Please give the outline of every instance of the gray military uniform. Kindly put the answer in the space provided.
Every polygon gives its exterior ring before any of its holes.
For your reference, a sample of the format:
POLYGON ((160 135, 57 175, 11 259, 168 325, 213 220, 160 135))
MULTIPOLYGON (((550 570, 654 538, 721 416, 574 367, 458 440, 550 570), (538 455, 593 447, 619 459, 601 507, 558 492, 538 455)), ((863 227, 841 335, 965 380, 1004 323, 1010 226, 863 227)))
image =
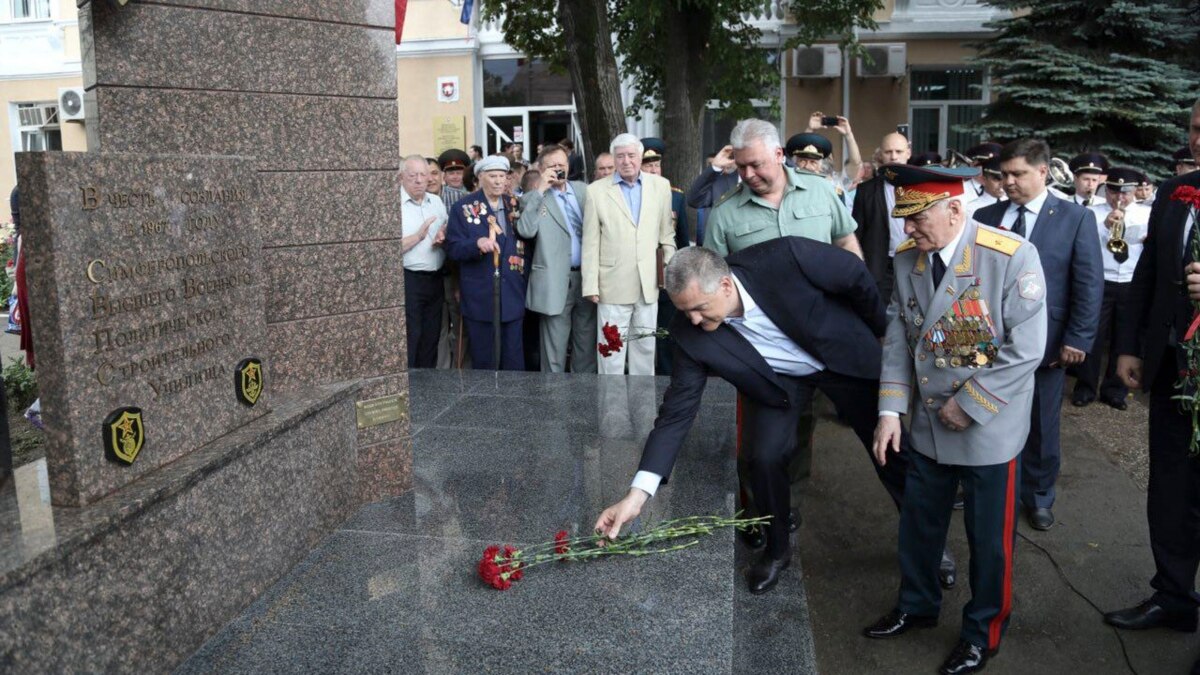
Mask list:
POLYGON ((968 220, 940 286, 934 290, 930 260, 909 239, 897 248, 894 260, 896 286, 888 313, 889 323, 884 345, 878 410, 906 414, 912 406, 911 429, 914 449, 940 464, 974 466, 1002 464, 1019 455, 1029 431, 1035 371, 1043 356, 1047 333, 1044 277, 1036 249, 1021 237, 968 220), (974 422, 963 431, 952 431, 939 422, 937 412, 951 396, 974 422))

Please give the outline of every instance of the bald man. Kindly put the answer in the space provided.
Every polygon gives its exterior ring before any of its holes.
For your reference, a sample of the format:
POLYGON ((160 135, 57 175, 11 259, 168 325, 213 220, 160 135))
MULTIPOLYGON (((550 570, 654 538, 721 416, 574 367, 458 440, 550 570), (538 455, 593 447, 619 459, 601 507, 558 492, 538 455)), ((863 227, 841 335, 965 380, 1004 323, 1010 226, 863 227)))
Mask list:
MULTIPOLYGON (((852 215, 858 227, 855 233, 859 240, 867 267, 876 281, 885 304, 891 301, 893 274, 892 260, 897 246, 905 239, 903 218, 894 218, 890 215, 895 204, 895 188, 880 174, 858 186, 853 203, 852 215)), ((891 133, 884 136, 877 154, 882 164, 896 163, 905 164, 911 156, 911 145, 906 137, 898 133, 891 133)))

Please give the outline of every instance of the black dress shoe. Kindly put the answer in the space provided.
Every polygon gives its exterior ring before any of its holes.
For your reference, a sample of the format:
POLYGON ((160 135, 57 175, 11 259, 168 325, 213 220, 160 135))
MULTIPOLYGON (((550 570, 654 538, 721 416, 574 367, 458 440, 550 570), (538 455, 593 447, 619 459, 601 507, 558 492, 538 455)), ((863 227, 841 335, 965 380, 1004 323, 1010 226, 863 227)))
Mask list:
POLYGON ((1196 632, 1197 626, 1197 612, 1170 612, 1151 600, 1147 600, 1134 607, 1107 613, 1104 616, 1104 621, 1109 624, 1118 628, 1136 630, 1163 627, 1183 632, 1196 632))
POLYGON ((782 572, 790 565, 791 557, 789 555, 781 559, 775 559, 764 553, 762 557, 750 567, 746 575, 750 592, 757 595, 767 592, 776 585, 782 572))
POLYGON ((878 639, 886 639, 898 637, 912 629, 919 628, 931 628, 936 626, 938 621, 936 616, 921 616, 906 614, 894 608, 891 612, 863 630, 863 635, 869 638, 878 639))
POLYGON ((1085 407, 1095 401, 1095 396, 1089 393, 1081 392, 1074 392, 1072 399, 1072 404, 1076 407, 1085 407))
POLYGON ((758 526, 755 526, 744 529, 737 530, 737 536, 740 538, 744 545, 751 549, 757 549, 762 548, 765 544, 765 539, 764 528, 758 526))
POLYGON ((944 550, 941 562, 939 566, 938 575, 939 583, 943 589, 949 590, 955 586, 957 574, 956 563, 950 555, 948 550, 944 550))
POLYGON ((1126 399, 1108 398, 1104 399, 1104 403, 1117 410, 1122 411, 1127 410, 1128 406, 1126 399))
POLYGON ((977 672, 983 670, 989 657, 996 652, 983 649, 966 641, 960 641, 938 670, 941 675, 959 675, 977 672))
POLYGON ((793 532, 797 531, 802 521, 802 519, 798 509, 793 509, 789 511, 789 531, 793 532))
POLYGON ((1030 507, 1025 510, 1030 526, 1039 531, 1048 531, 1054 524, 1055 520, 1051 509, 1039 507, 1030 507))

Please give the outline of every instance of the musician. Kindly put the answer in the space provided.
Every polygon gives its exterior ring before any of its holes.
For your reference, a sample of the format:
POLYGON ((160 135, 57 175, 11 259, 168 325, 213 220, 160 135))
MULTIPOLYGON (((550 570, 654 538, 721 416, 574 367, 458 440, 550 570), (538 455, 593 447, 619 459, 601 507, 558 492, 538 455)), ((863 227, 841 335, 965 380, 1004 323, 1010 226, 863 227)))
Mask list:
POLYGON ((1003 190, 1003 179, 1000 167, 999 152, 995 156, 980 163, 979 167, 981 171, 979 176, 972 180, 972 184, 979 183, 982 187, 984 192, 966 204, 966 214, 969 221, 978 209, 997 204, 1006 200, 1006 196, 1003 190))
POLYGON ((1082 153, 1071 159, 1068 165, 1074 177, 1074 194, 1070 199, 1076 204, 1086 207, 1099 203, 1097 190, 1104 181, 1110 166, 1108 160, 1104 155, 1096 153, 1082 153))
POLYGON ((1104 403, 1118 410, 1126 410, 1128 390, 1116 375, 1115 328, 1114 314, 1117 306, 1125 301, 1148 231, 1150 208, 1136 201, 1136 189, 1147 177, 1134 169, 1119 167, 1110 169, 1107 177, 1105 202, 1090 207, 1095 214, 1104 270, 1104 289, 1100 312, 1098 329, 1094 346, 1079 369, 1071 403, 1079 408, 1088 405, 1098 398, 1104 403), (1101 363, 1106 350, 1109 356, 1103 384, 1100 381, 1101 363))
MULTIPOLYGON (((993 142, 984 142, 970 148, 966 151, 965 156, 970 162, 970 166, 983 170, 985 164, 998 158, 1002 148, 1000 144, 993 142)), ((974 198, 982 198, 988 194, 998 198, 1003 193, 998 181, 995 181, 995 191, 989 191, 983 175, 970 179, 970 186, 974 193, 974 198)), ((971 210, 970 205, 971 199, 968 199, 968 218, 971 210)), ((987 204, 995 203, 995 200, 990 200, 987 204)), ((997 161, 997 170, 996 177, 999 177, 997 161)))

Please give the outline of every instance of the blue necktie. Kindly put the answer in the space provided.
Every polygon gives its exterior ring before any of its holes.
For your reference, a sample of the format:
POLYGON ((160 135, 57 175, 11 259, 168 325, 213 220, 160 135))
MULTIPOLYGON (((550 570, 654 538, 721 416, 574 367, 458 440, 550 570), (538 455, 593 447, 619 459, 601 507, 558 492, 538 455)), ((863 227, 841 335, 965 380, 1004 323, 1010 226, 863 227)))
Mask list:
POLYGON ((1026 237, 1026 225, 1025 214, 1027 210, 1024 206, 1019 206, 1017 212, 1017 218, 1011 229, 1012 232, 1021 236, 1026 237))

